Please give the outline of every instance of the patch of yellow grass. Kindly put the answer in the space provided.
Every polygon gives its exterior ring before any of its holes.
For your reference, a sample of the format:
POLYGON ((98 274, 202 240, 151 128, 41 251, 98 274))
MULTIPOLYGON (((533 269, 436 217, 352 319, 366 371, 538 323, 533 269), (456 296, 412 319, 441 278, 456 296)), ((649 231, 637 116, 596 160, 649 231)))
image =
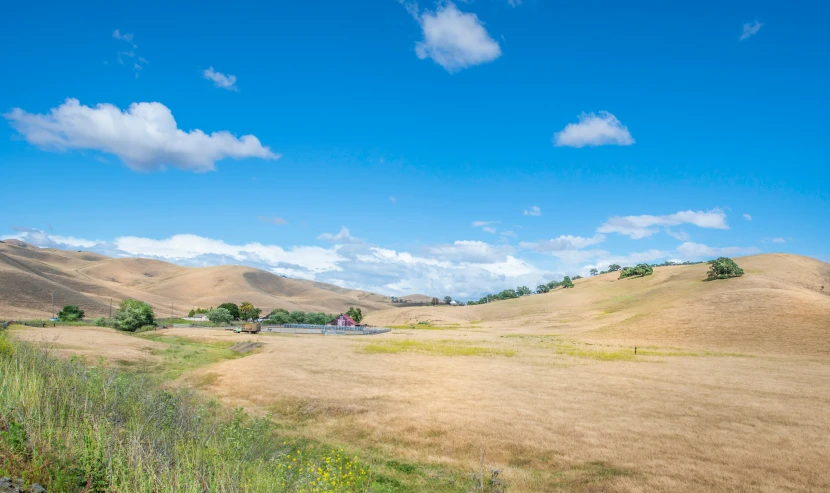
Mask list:
POLYGON ((370 354, 393 354, 405 352, 416 352, 426 354, 446 356, 515 356, 517 351, 509 349, 498 349, 461 343, 456 341, 419 341, 407 339, 380 342, 367 344, 361 348, 362 352, 370 354))

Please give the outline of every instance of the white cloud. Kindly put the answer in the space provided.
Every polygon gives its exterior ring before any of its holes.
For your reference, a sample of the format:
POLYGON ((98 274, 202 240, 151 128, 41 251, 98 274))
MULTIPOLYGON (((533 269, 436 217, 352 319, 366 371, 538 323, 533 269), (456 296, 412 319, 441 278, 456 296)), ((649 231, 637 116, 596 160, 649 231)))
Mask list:
POLYGON ((508 4, 513 7, 514 7, 518 6, 522 4, 523 0, 508 0, 508 4))
POLYGON ((460 240, 448 245, 437 245, 426 248, 426 252, 439 259, 469 263, 479 263, 502 262, 506 261, 509 256, 513 254, 514 249, 508 245, 496 246, 479 241, 460 240))
POLYGON ((350 234, 350 230, 344 226, 340 230, 338 233, 334 234, 328 233, 324 233, 318 236, 318 239, 332 242, 337 243, 348 243, 361 241, 350 234))
POLYGON ((170 109, 158 102, 133 103, 125 112, 110 104, 99 104, 93 108, 81 105, 77 99, 69 98, 62 105, 51 109, 49 114, 33 114, 16 107, 4 116, 27 141, 46 150, 65 150, 70 149, 93 150, 116 155, 131 169, 139 171, 163 170, 167 165, 189 171, 203 172, 213 170, 217 161, 227 158, 247 158, 278 159, 280 156, 261 144, 254 135, 245 135, 239 138, 224 130, 209 134, 197 129, 186 132, 179 129, 170 109))
POLYGON ((567 124, 563 130, 554 134, 554 145, 579 148, 587 146, 617 145, 626 146, 634 144, 635 142, 626 126, 622 125, 620 121, 612 114, 606 111, 601 111, 599 115, 582 113, 579 117, 579 122, 567 124))
POLYGON ((605 241, 606 237, 602 234, 597 234, 590 238, 568 235, 563 235, 553 239, 537 241, 538 242, 520 242, 519 247, 532 250, 542 253, 546 253, 559 252, 573 250, 579 250, 591 245, 598 244, 605 241))
POLYGON ((203 72, 204 78, 212 81, 216 87, 232 91, 238 92, 238 88, 236 86, 236 76, 228 74, 228 75, 222 73, 214 70, 212 66, 203 72))
POLYGON ((507 230, 503 230, 505 231, 501 231, 500 234, 503 237, 513 237, 513 238, 517 237, 517 234, 515 232, 507 230))
POLYGON ((499 222, 497 221, 482 221, 478 220, 480 221, 473 221, 472 224, 473 227, 481 227, 493 224, 497 224, 499 222))
POLYGON ((691 224, 702 228, 723 229, 729 229, 726 220, 726 215, 720 208, 707 211, 681 211, 673 214, 660 216, 649 215, 631 216, 616 216, 610 218, 596 230, 601 233, 617 233, 626 235, 633 239, 638 239, 650 236, 659 231, 658 227, 676 226, 683 224, 691 224))
POLYGON ((682 231, 674 231, 666 227, 665 232, 666 234, 680 241, 685 241, 689 239, 691 237, 686 232, 682 231))
POLYGON ((539 207, 537 206, 532 206, 528 209, 525 209, 523 213, 524 213, 525 216, 541 216, 541 211, 539 207))
POLYGON ((752 216, 749 214, 743 214, 743 218, 748 221, 752 221, 752 216))
POLYGON ((756 20, 752 22, 743 23, 742 33, 739 39, 740 41, 744 41, 759 32, 763 24, 756 20))
POLYGON ((134 48, 137 47, 133 42, 134 36, 132 33, 121 33, 119 29, 115 29, 112 34, 113 38, 125 41, 131 44, 134 48))
POLYGON ((757 247, 712 247, 702 244, 691 242, 685 242, 678 246, 676 250, 684 260, 690 260, 711 259, 723 256, 749 255, 761 252, 757 247))
POLYGON ((271 217, 265 216, 258 216, 258 221, 268 224, 279 225, 284 225, 288 224, 284 218, 275 216, 271 217))
POLYGON ((642 252, 634 252, 624 255, 614 255, 607 252, 601 252, 595 257, 597 261, 593 264, 583 266, 583 272, 587 272, 592 268, 596 268, 599 270, 606 270, 610 265, 615 264, 625 267, 632 266, 642 263, 653 263, 659 260, 665 259, 669 256, 669 252, 656 249, 652 249, 642 252))
MULTIPOLYGON (((417 6, 414 7, 414 13, 421 26, 424 39, 416 44, 415 53, 421 59, 430 58, 451 73, 473 66, 493 61, 501 55, 501 49, 498 43, 492 39, 476 14, 460 12, 452 2, 439 5, 435 12, 426 11, 419 16, 417 12, 417 6)), ((405 3, 409 12, 413 13, 412 4, 405 3)))
POLYGON ((785 239, 780 237, 777 237, 770 240, 773 243, 777 243, 781 244, 782 243, 786 243, 786 241, 785 239))
POLYGON ((497 229, 490 226, 485 226, 481 228, 483 231, 491 234, 495 234, 497 229))

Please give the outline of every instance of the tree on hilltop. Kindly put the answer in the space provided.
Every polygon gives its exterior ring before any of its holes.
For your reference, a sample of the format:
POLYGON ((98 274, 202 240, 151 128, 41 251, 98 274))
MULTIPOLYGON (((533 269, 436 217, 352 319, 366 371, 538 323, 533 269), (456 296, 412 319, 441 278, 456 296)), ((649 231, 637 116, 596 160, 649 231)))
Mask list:
POLYGON ((623 268, 618 264, 611 264, 608 268, 608 272, 613 272, 621 270, 623 268))
POLYGON ((711 280, 724 279, 743 276, 744 272, 732 259, 725 257, 720 257, 720 258, 710 261, 710 268, 706 275, 708 275, 707 280, 711 280))
POLYGON ((565 276, 561 282, 560 281, 560 286, 564 287, 562 288, 564 289, 569 288, 573 288, 574 286, 573 282, 569 276, 565 276))
POLYGON ((653 274, 653 269, 650 265, 646 264, 638 264, 637 266, 628 268, 628 266, 621 271, 619 279, 622 279, 630 277, 642 277, 653 274))

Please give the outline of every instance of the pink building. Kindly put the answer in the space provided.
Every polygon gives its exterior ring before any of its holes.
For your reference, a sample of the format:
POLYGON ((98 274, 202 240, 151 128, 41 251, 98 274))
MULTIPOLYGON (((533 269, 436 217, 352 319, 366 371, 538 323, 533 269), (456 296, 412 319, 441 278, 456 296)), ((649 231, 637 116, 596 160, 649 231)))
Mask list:
POLYGON ((328 322, 328 325, 341 326, 347 326, 352 327, 358 325, 352 318, 344 314, 340 314, 338 317, 328 322))

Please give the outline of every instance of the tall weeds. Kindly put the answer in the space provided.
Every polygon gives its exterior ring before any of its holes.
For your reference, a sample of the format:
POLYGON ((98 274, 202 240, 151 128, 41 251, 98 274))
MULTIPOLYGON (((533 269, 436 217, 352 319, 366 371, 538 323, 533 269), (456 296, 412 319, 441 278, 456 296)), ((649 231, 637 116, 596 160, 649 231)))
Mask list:
POLYGON ((106 368, 101 364, 91 367, 78 360, 60 358, 30 344, 9 340, 0 334, 0 475, 13 475, 45 485, 49 491, 122 492, 265 492, 368 491, 371 480, 368 468, 340 452, 309 446, 293 446, 279 438, 269 418, 250 418, 240 409, 231 412, 186 390, 165 390, 153 378, 106 368))

